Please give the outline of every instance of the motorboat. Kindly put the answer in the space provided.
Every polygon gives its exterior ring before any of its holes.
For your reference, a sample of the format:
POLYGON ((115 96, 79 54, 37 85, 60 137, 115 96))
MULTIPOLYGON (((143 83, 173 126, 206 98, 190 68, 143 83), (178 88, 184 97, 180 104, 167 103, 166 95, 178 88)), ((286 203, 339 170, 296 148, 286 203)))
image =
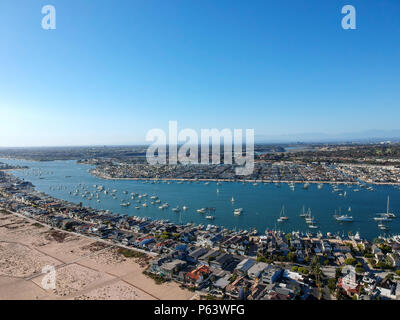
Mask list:
POLYGON ((340 222, 353 222, 353 217, 346 214, 338 216, 335 216, 335 219, 340 222))

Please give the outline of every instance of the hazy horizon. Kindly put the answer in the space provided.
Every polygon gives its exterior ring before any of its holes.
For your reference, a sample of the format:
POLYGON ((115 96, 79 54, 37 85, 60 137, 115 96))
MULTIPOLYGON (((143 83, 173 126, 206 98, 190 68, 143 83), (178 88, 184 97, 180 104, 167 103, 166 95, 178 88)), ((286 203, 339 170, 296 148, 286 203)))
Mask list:
MULTIPOLYGON (((302 133, 291 135, 270 135, 272 136, 255 135, 255 144, 300 144, 339 143, 354 142, 365 143, 382 142, 387 141, 396 142, 400 142, 400 129, 398 130, 369 130, 364 132, 352 133, 343 133, 335 135, 331 135, 322 133, 302 133)), ((152 142, 143 142, 139 143, 124 143, 102 144, 88 144, 66 145, 61 144, 49 145, 23 145, 19 146, 11 145, 0 145, 0 149, 15 148, 37 148, 78 147, 109 147, 148 146, 152 142)), ((180 142, 177 144, 181 144, 185 142, 180 142)))

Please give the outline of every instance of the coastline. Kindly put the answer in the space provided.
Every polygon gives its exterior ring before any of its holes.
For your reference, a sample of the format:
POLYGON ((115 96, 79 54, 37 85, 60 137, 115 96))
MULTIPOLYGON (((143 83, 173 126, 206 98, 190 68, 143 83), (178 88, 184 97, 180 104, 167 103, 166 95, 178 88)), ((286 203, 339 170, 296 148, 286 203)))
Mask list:
MULTIPOLYGON (((245 179, 241 180, 223 179, 217 179, 213 178, 209 179, 199 178, 200 179, 184 178, 148 178, 144 177, 140 178, 121 178, 111 177, 106 175, 98 174, 90 172, 90 174, 98 178, 106 180, 136 181, 168 181, 199 182, 224 182, 239 183, 243 182, 252 183, 282 183, 289 184, 287 183, 302 184, 308 183, 311 184, 344 184, 353 185, 358 184, 357 182, 343 181, 303 181, 285 180, 281 180, 245 179)), ((363 180, 364 183, 375 185, 400 185, 400 183, 388 182, 372 182, 363 180)))

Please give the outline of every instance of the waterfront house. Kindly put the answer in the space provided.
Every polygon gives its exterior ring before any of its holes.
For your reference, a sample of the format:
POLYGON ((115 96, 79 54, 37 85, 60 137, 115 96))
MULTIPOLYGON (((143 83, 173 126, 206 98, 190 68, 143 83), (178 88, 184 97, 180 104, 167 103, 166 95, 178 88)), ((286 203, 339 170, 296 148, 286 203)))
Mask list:
POLYGON ((216 269, 224 269, 230 264, 234 261, 234 257, 230 254, 224 253, 222 253, 217 256, 209 263, 211 267, 215 268, 216 269))
POLYGON ((256 279, 260 277, 262 273, 268 266, 268 264, 263 262, 258 262, 249 268, 247 273, 250 279, 256 279))
POLYGON ((381 298, 382 297, 383 298, 396 300, 396 299, 400 298, 400 286, 395 282, 389 279, 384 279, 377 283, 376 288, 381 298))
POLYGON ((352 266, 345 266, 342 271, 343 274, 345 274, 343 277, 339 278, 338 282, 338 286, 342 288, 349 296, 351 296, 358 293, 361 287, 360 286, 357 280, 357 275, 354 267, 352 266))
POLYGON ((203 282, 207 281, 208 280, 211 273, 211 271, 209 267, 205 265, 202 265, 190 272, 186 273, 185 278, 186 282, 190 283, 193 286, 197 288, 202 286, 203 282))
POLYGON ((231 298, 236 300, 241 299, 241 300, 246 298, 247 294, 247 290, 250 286, 250 284, 248 280, 244 277, 238 277, 234 282, 226 286, 225 291, 226 295, 231 298))
POLYGON ((197 248, 188 254, 186 258, 189 261, 193 263, 196 263, 201 256, 205 255, 208 251, 206 248, 202 247, 198 248, 197 248))
POLYGON ((160 273, 161 271, 161 267, 167 260, 167 258, 166 257, 163 257, 153 260, 150 266, 150 271, 154 273, 160 273))
POLYGON ((205 254, 203 255, 198 259, 200 263, 207 265, 220 254, 220 252, 216 250, 210 250, 205 254))
POLYGON ((255 260, 248 258, 243 260, 236 266, 235 271, 236 272, 240 275, 246 275, 248 271, 256 262, 255 260))
POLYGON ((273 265, 269 265, 262 271, 261 278, 263 283, 266 284, 272 284, 278 281, 282 275, 283 271, 283 269, 278 266, 273 265))
POLYGON ((221 290, 220 292, 222 293, 230 283, 229 279, 231 278, 230 274, 228 274, 223 277, 219 278, 213 285, 213 287, 219 290, 221 290))
POLYGON ((166 262, 161 265, 159 269, 161 274, 167 277, 168 278, 172 278, 174 274, 177 274, 185 265, 186 267, 186 262, 178 259, 177 259, 170 262, 166 262))

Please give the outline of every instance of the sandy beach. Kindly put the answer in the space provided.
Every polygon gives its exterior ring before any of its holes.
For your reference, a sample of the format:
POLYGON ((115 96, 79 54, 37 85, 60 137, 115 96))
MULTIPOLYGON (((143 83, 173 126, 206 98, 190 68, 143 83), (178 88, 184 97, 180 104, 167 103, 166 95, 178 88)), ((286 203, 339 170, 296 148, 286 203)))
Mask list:
POLYGON ((16 300, 21 299, 58 299, 101 300, 105 299, 120 300, 189 299, 193 297, 193 293, 182 289, 174 282, 159 285, 142 273, 145 268, 149 258, 127 258, 118 252, 118 247, 77 235, 55 230, 8 212, 0 211, 0 299, 16 300), (44 289, 41 282, 45 276, 42 272, 43 266, 54 266, 56 273, 55 289, 44 289))

